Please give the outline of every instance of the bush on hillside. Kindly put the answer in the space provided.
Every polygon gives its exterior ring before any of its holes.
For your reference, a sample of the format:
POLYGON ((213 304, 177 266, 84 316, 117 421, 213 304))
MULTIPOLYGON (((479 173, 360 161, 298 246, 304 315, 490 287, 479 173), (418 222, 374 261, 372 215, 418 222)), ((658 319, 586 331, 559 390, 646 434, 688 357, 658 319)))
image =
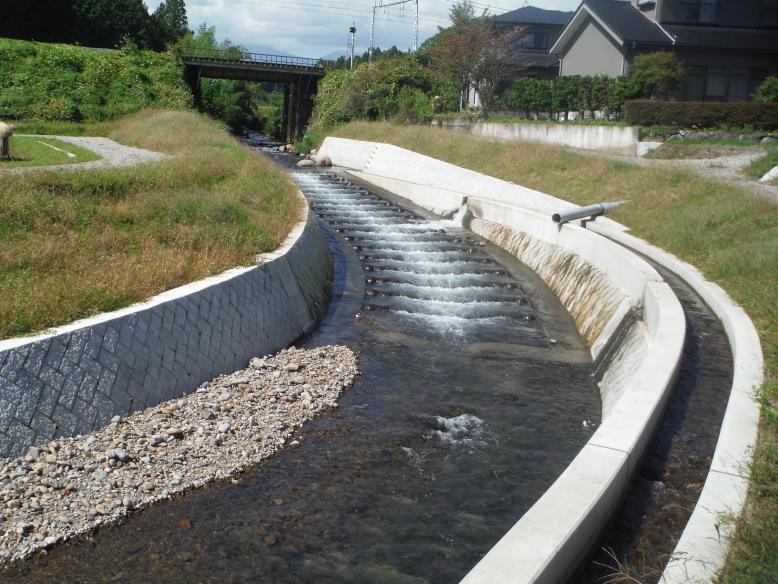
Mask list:
POLYGON ((192 96, 183 76, 183 65, 173 54, 142 51, 130 44, 120 50, 96 50, 73 46, 0 39, 0 117, 13 119, 32 118, 63 121, 100 120, 118 117, 149 107, 176 109, 189 108, 192 104, 192 96))
POLYGON ((669 125, 682 128, 747 127, 763 130, 778 130, 778 103, 734 102, 664 102, 648 100, 627 101, 624 108, 626 121, 633 124, 646 125, 669 125))
POLYGON ((401 89, 398 95, 397 104, 397 117, 401 122, 410 123, 422 123, 429 122, 432 118, 434 112, 432 99, 425 93, 418 88, 406 86, 401 89))
POLYGON ((763 103, 774 103, 778 102, 778 77, 767 77, 757 88, 754 95, 754 100, 763 103))

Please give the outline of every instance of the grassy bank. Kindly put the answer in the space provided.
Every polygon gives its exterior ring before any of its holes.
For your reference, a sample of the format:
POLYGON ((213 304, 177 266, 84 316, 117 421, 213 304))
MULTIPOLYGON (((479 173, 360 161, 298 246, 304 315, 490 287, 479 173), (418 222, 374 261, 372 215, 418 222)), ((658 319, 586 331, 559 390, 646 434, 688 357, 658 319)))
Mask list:
POLYGON ((139 301, 155 294, 235 266, 252 264, 255 254, 276 248, 299 216, 300 204, 294 195, 294 187, 271 163, 237 142, 207 118, 191 112, 150 110, 116 122, 108 136, 122 143, 174 155, 173 160, 123 169, 88 171, 37 172, 16 176, 0 175, 0 338, 25 334, 139 301))
MULTIPOLYGON (((778 165, 778 149, 771 151, 765 156, 753 162, 743 170, 745 175, 758 180, 773 168, 778 165)), ((774 184, 778 182, 778 181, 773 181, 774 184)))
POLYGON ((759 332, 766 361, 767 381, 761 390, 763 413, 759 443, 755 456, 747 510, 737 525, 737 533, 722 580, 726 582, 775 583, 778 566, 778 412, 778 223, 778 206, 734 187, 702 178, 685 170, 648 167, 581 154, 561 148, 531 143, 499 143, 428 127, 405 127, 374 123, 351 123, 335 132, 342 137, 388 142, 468 168, 546 192, 582 204, 629 198, 631 202, 615 211, 612 218, 631 227, 634 234, 669 250, 702 270, 709 279, 718 283, 747 310, 759 332))
POLYGON ((188 108, 192 106, 192 95, 184 80, 183 63, 173 54, 139 50, 131 46, 116 50, 93 49, 68 45, 32 42, 0 38, 0 118, 22 119, 33 118, 70 121, 111 119, 150 107, 173 108, 188 108))
POLYGON ((0 160, 0 170, 11 168, 44 165, 55 165, 79 163, 100 159, 96 154, 86 149, 51 138, 46 138, 23 136, 17 136, 11 138, 11 160, 0 160))

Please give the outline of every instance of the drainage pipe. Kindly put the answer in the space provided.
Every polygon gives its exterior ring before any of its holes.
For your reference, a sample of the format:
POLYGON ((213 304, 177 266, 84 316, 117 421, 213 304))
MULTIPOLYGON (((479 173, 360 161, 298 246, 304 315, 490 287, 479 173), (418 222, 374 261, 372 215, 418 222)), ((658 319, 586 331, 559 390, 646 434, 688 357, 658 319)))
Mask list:
POLYGON ((627 202, 625 199, 624 201, 606 202, 552 214, 552 219, 555 223, 562 224, 578 219, 590 218, 593 221, 596 217, 604 215, 609 211, 618 207, 627 202))

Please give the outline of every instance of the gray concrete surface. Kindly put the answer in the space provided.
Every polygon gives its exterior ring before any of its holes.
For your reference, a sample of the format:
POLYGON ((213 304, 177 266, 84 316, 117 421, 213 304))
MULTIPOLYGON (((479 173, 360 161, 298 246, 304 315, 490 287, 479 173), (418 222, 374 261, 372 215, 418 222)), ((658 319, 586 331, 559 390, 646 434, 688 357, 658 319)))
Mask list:
POLYGON ((145 303, 83 321, 33 337, 0 341, 0 457, 20 454, 26 446, 41 444, 57 437, 84 434, 106 425, 114 415, 124 415, 193 391, 201 382, 244 367, 250 357, 272 353, 292 342, 315 323, 328 303, 332 261, 315 219, 309 216, 293 233, 281 251, 261 257, 261 265, 236 270, 164 293, 145 303))

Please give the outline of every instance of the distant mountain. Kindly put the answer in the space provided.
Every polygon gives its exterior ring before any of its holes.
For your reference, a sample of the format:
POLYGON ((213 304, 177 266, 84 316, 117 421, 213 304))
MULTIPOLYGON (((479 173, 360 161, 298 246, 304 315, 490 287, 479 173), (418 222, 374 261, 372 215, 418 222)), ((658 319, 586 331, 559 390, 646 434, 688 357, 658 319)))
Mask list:
POLYGON ((249 52, 272 55, 288 56, 293 57, 298 57, 300 56, 284 50, 262 45, 247 44, 245 45, 249 52))
POLYGON ((346 56, 345 51, 341 50, 337 50, 321 56, 320 58, 326 60, 336 60, 340 57, 342 56, 346 56))

